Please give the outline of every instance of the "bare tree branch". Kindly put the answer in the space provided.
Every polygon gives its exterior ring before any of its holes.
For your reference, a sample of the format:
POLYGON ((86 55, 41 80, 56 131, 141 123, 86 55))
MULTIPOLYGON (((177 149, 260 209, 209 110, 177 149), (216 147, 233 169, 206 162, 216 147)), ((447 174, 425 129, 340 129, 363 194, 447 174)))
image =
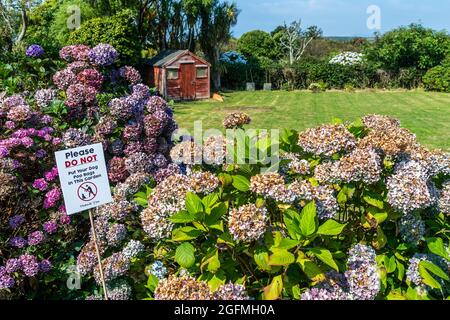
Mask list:
POLYGON ((301 20, 297 20, 299 21, 294 21, 288 26, 284 23, 284 33, 280 40, 280 45, 285 48, 288 52, 289 58, 289 63, 292 65, 294 62, 299 61, 312 41, 322 35, 322 31, 315 26, 310 27, 305 31, 302 30, 301 24, 301 20))

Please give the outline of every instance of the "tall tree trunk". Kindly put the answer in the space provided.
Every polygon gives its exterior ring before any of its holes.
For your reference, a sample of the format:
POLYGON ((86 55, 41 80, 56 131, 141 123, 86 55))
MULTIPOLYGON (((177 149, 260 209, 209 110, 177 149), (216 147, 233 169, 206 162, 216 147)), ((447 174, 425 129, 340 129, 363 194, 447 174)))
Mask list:
POLYGON ((221 83, 220 62, 220 51, 218 47, 214 47, 211 51, 210 56, 210 62, 212 65, 211 69, 212 75, 211 73, 212 78, 213 90, 218 93, 221 89, 221 83))
POLYGON ((21 31, 16 40, 16 44, 22 41, 25 36, 27 30, 28 24, 28 20, 25 5, 22 5, 21 8, 21 20, 22 22, 21 31))

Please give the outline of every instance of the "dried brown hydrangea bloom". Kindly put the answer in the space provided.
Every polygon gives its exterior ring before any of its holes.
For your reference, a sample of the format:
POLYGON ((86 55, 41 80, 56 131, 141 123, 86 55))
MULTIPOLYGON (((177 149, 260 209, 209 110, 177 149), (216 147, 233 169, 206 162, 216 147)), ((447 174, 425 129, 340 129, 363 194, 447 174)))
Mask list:
POLYGON ((325 125, 323 126, 309 129, 299 134, 298 145, 306 152, 318 155, 327 156, 329 157, 339 152, 352 150, 356 144, 356 139, 347 129, 344 125, 325 125))
POLYGON ((425 147, 419 146, 413 146, 407 150, 407 154, 403 155, 406 160, 412 160, 420 163, 428 172, 430 176, 434 176, 440 174, 450 175, 450 154, 444 152, 440 150, 435 150, 431 151, 425 147))
POLYGON ((282 173, 291 173, 303 175, 306 175, 310 173, 310 165, 308 161, 300 158, 299 156, 293 153, 285 153, 281 155, 281 160, 289 160, 289 163, 285 165, 282 165, 280 169, 282 173))
POLYGON ((338 161, 331 162, 333 161, 329 161, 321 164, 316 167, 314 171, 314 177, 321 183, 333 184, 342 182, 341 181, 341 177, 339 165, 338 161))
POLYGON ((406 129, 400 128, 392 128, 389 130, 382 131, 374 130, 370 131, 368 135, 361 140, 358 144, 358 148, 364 149, 368 148, 372 148, 388 156, 396 156, 406 151, 413 146, 417 144, 416 136, 406 129))
POLYGON ((386 184, 388 191, 388 201, 393 208, 398 212, 407 213, 413 212, 414 210, 426 208, 436 204, 436 192, 434 184, 428 180, 426 169, 421 166, 420 163, 413 161, 399 163, 395 169, 395 174, 387 178, 386 184))
MULTIPOLYGON (((105 281, 111 281, 119 277, 124 275, 128 270, 130 266, 130 261, 120 252, 113 254, 107 258, 102 261, 103 273, 105 281)), ((100 269, 99 269, 98 264, 94 269, 94 278, 98 285, 101 283, 100 269)))
POLYGON ((141 212, 141 220, 143 227, 144 231, 146 232, 150 239, 155 240, 159 240, 164 239, 169 237, 173 228, 173 223, 168 219, 169 215, 160 211, 158 207, 150 206, 141 212))
POLYGON ((295 199, 292 192, 289 191, 285 185, 283 177, 280 174, 271 172, 258 175, 251 177, 250 185, 250 189, 255 193, 264 197, 287 203, 292 203, 295 199))
POLYGON ((227 116, 223 121, 223 126, 227 129, 241 128, 243 126, 251 123, 251 119, 247 114, 240 112, 236 112, 238 113, 232 113, 227 116))
POLYGON ((173 162, 177 164, 184 164, 188 165, 201 164, 202 162, 202 155, 203 151, 201 146, 191 141, 184 141, 174 146, 170 152, 170 156, 173 162))
POLYGON ((362 118, 362 121, 364 124, 368 129, 372 129, 378 131, 383 131, 390 130, 394 128, 400 128, 400 121, 394 118, 388 117, 389 116, 377 115, 369 115, 362 118))
POLYGON ((251 300, 246 291, 246 288, 242 285, 237 285, 232 283, 228 283, 230 284, 221 285, 215 293, 214 291, 214 295, 213 300, 227 301, 246 300, 251 300))
POLYGON ((155 300, 212 300, 212 294, 208 285, 206 281, 197 281, 192 277, 186 276, 178 277, 174 275, 170 275, 167 279, 164 279, 160 281, 155 291, 155 300))
POLYGON ((15 196, 19 189, 19 183, 16 177, 12 174, 1 171, 0 172, 0 179, 1 183, 0 190, 0 201, 4 201, 13 196, 15 196))
MULTIPOLYGON (((77 268, 78 272, 82 275, 86 275, 90 273, 98 263, 94 241, 92 240, 85 244, 77 258, 77 268)), ((98 244, 100 255, 104 254, 106 246, 106 242, 99 240, 98 244)))
POLYGON ((99 213, 104 216, 114 220, 121 221, 133 213, 137 210, 137 206, 135 204, 128 201, 124 199, 120 200, 121 199, 114 199, 116 200, 99 208, 99 213))
POLYGON ((191 187, 190 180, 187 176, 177 174, 168 177, 159 184, 153 191, 148 200, 148 208, 142 211, 141 216, 141 220, 144 230, 152 240, 158 240, 166 238, 170 235, 173 225, 168 219, 172 215, 184 209, 187 192, 192 191, 191 187))
POLYGON ((150 181, 150 175, 146 173, 137 173, 128 177, 125 182, 117 185, 114 190, 114 200, 126 200, 128 197, 133 195, 138 192, 141 187, 146 184, 150 181))
POLYGON ((293 193, 297 201, 298 200, 303 200, 310 201, 315 200, 316 204, 317 214, 320 220, 332 218, 337 214, 339 208, 337 200, 335 196, 335 192, 334 188, 330 185, 325 185, 313 186, 310 181, 305 180, 303 181, 295 181, 287 187, 293 193))
POLYGON ((201 193, 206 194, 213 193, 220 185, 220 181, 213 173, 207 172, 195 172, 190 175, 189 174, 190 183, 192 190, 196 193, 201 193))
POLYGON ((185 205, 185 199, 187 192, 192 191, 189 177, 182 175, 178 174, 169 177, 166 179, 154 189, 148 200, 149 204, 159 208, 161 211, 166 212, 173 214, 178 212, 184 209, 185 205))
POLYGON ((228 225, 230 233, 231 233, 236 241, 249 242, 257 240, 265 233, 267 226, 268 217, 268 213, 267 209, 263 207, 259 208, 253 204, 248 204, 232 210, 229 214, 229 218, 228 225))
POLYGON ((225 137, 221 136, 210 136, 204 141, 203 146, 203 160, 206 164, 215 165, 220 165, 224 163, 227 156, 227 141, 225 137))
POLYGON ((367 184, 372 184, 377 182, 380 180, 381 168, 381 160, 379 156, 372 148, 362 149, 357 148, 348 155, 341 158, 338 166, 340 179, 346 182, 363 182, 367 184))

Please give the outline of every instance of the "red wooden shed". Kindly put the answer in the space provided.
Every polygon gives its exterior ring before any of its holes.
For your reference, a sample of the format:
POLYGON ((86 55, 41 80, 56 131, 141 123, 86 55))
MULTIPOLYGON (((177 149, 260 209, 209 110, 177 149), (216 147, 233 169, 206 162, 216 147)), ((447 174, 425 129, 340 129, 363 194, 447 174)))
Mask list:
POLYGON ((210 69, 211 65, 206 61, 187 50, 167 50, 160 53, 146 62, 146 78, 150 87, 156 87, 160 94, 167 100, 187 100, 206 99, 210 98, 210 69))

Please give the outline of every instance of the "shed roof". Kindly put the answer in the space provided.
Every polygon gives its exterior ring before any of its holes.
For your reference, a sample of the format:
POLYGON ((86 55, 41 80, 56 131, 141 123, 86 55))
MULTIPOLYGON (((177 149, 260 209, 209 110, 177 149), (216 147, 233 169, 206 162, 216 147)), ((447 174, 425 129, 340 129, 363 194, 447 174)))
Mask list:
POLYGON ((162 51, 152 58, 147 61, 147 63, 154 66, 161 67, 172 60, 173 59, 180 55, 185 53, 188 50, 164 50, 166 51, 162 51))
POLYGON ((195 55, 187 50, 164 50, 166 51, 162 51, 152 58, 146 61, 146 64, 151 65, 157 67, 163 67, 167 64, 172 62, 174 60, 179 56, 183 54, 189 53, 191 55, 196 57, 203 62, 208 65, 210 65, 208 62, 195 55))

